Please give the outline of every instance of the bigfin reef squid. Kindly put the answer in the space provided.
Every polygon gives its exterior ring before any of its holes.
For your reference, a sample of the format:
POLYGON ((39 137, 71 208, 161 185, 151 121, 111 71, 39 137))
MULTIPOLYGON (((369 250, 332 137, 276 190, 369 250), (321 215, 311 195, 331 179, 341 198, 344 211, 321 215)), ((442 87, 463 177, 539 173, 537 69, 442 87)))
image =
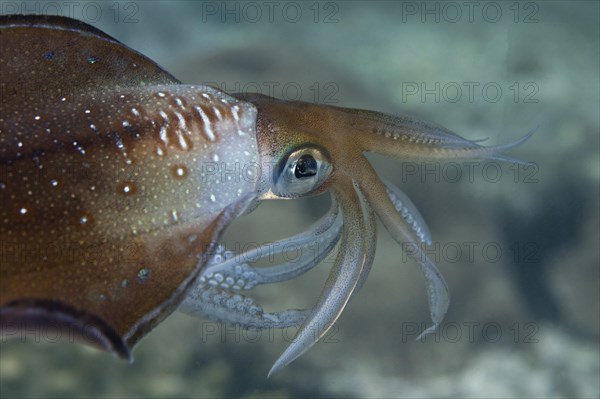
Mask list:
POLYGON ((441 126, 409 118, 368 111, 294 101, 284 101, 258 94, 228 94, 208 86, 183 84, 151 60, 90 25, 61 16, 0 16, 0 82, 2 91, 0 122, 0 327, 4 337, 15 336, 15 332, 49 324, 70 330, 81 342, 92 344, 128 360, 136 343, 176 309, 231 324, 257 328, 299 326, 296 337, 272 367, 269 376, 303 354, 329 330, 367 279, 375 254, 377 217, 397 243, 414 244, 412 257, 424 276, 432 325, 423 335, 438 329, 449 306, 448 288, 441 274, 421 248, 431 242, 430 231, 414 205, 397 186, 380 178, 364 154, 372 151, 400 161, 417 160, 481 159, 521 162, 504 154, 528 140, 534 131, 511 143, 487 147, 462 137, 441 126), (260 247, 239 255, 218 244, 225 230, 234 219, 253 210, 262 201, 327 194, 331 196, 331 209, 304 232, 277 242, 272 248, 283 248, 290 243, 302 249, 315 244, 319 252, 304 251, 296 261, 264 266, 255 265, 269 252, 260 247), (275 283, 299 277, 323 260, 338 245, 338 252, 322 292, 312 309, 266 312, 252 298, 239 294, 258 285, 275 283), (214 168, 226 168, 226 178, 218 178, 214 168))

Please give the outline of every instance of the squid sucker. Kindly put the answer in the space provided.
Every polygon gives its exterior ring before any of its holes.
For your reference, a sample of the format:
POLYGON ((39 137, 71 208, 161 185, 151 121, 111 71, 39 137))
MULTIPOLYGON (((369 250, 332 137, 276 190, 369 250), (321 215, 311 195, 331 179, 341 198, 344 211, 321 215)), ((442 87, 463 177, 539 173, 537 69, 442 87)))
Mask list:
POLYGON ((425 280, 432 324, 423 334, 437 330, 449 306, 448 289, 441 274, 421 248, 432 242, 429 230, 415 206, 397 186, 380 178, 364 154, 371 151, 402 161, 477 159, 519 162, 505 153, 526 141, 534 131, 511 143, 487 147, 431 123, 376 112, 281 100, 258 94, 228 94, 208 86, 183 84, 151 60, 90 25, 62 16, 0 16, 0 327, 3 338, 22 337, 21 332, 50 325, 87 344, 91 344, 129 360, 135 344, 176 309, 225 323, 256 328, 299 326, 297 336, 273 366, 269 375, 298 358, 328 331, 366 280, 375 256, 377 217, 398 244, 410 244, 425 280), (331 209, 305 231, 264 248, 236 254, 219 244, 226 227, 236 218, 253 210, 261 201, 318 195, 327 192, 331 195, 331 209), (290 280, 310 270, 337 247, 338 252, 324 287, 313 309, 266 312, 251 298, 240 294, 258 285, 290 280), (263 267, 256 265, 287 245, 302 249, 297 260, 263 267))

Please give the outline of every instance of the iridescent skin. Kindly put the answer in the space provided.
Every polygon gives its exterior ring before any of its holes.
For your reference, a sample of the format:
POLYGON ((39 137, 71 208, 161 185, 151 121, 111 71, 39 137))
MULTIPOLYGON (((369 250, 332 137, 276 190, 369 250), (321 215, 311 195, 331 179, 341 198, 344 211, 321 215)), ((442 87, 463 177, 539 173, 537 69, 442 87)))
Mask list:
POLYGON ((236 173, 235 184, 211 180, 206 172, 220 159, 245 163, 257 162, 255 129, 256 108, 207 87, 183 85, 148 59, 89 26, 63 18, 3 17, 0 21, 2 112, 0 119, 0 239, 3 247, 0 268, 0 323, 7 334, 36 323, 58 320, 83 335, 82 339, 129 358, 132 346, 177 306, 189 284, 193 282, 226 225, 241 212, 254 194, 256 181, 236 173))
POLYGON ((363 154, 372 151, 400 160, 461 159, 474 158, 516 161, 502 154, 526 141, 532 133, 507 145, 484 147, 440 127, 416 120, 374 112, 279 100, 256 94, 225 94, 209 87, 184 85, 149 60, 92 27, 63 18, 4 17, 0 20, 2 83, 18 80, 32 74, 4 98, 0 126, 0 217, 0 238, 5 250, 0 265, 0 326, 7 337, 19 328, 51 321, 74 326, 86 340, 128 358, 135 343, 177 307, 186 312, 244 326, 269 327, 301 326, 296 338, 272 368, 271 374, 297 358, 326 333, 367 278, 376 251, 376 215, 398 243, 411 244, 426 281, 433 326, 423 334, 436 330, 449 306, 448 290, 441 274, 420 248, 431 241, 429 230, 413 204, 397 187, 381 180, 363 154), (236 256, 216 244, 230 221, 265 200, 289 199, 330 192, 332 209, 307 231, 279 242, 305 248, 318 243, 318 251, 301 255, 297 262, 258 268, 251 265, 261 259, 260 249, 236 256), (339 243, 339 252, 321 295, 312 309, 267 313, 250 298, 242 297, 236 292, 293 278, 312 268, 339 243), (62 250, 43 252, 59 243, 62 250))

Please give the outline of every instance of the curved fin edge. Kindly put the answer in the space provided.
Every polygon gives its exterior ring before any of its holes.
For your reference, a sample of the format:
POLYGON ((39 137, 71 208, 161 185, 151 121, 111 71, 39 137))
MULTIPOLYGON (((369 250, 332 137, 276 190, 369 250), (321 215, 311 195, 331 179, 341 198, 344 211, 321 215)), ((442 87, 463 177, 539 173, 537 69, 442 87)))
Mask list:
POLYGON ((123 338, 107 323, 101 318, 85 311, 59 301, 46 299, 27 298, 15 300, 0 307, 0 335, 2 342, 13 339, 19 339, 26 342, 32 338, 37 342, 44 340, 51 342, 77 342, 93 346, 132 362, 133 360, 130 350, 123 338))

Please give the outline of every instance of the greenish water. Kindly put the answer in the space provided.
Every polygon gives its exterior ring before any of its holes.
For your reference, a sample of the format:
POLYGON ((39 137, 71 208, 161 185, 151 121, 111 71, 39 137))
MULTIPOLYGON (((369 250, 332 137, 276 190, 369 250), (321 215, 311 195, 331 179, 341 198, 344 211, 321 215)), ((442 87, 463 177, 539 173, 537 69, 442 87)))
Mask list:
MULTIPOLYGON (((374 268, 362 291, 350 302, 330 337, 267 381, 267 372, 295 331, 248 332, 175 313, 137 346, 133 365, 85 347, 45 342, 37 344, 1 343, 0 390, 1 398, 30 397, 588 397, 600 396, 599 151, 599 2, 478 2, 473 4, 434 2, 149 2, 57 4, 61 14, 82 19, 148 56, 185 83, 209 83, 229 92, 257 91, 278 97, 412 115, 441 124, 471 139, 490 137, 487 143, 508 143, 539 124, 535 137, 511 154, 538 164, 535 169, 478 163, 461 169, 455 164, 435 169, 370 157, 379 172, 398 184, 411 197, 429 224, 435 244, 431 253, 448 282, 452 300, 441 334, 424 342, 415 341, 414 327, 429 322, 425 287, 416 267, 381 227, 374 268)), ((267 203, 232 225, 225 239, 228 244, 272 241, 300 231, 326 209, 325 197, 307 200, 267 203)), ((327 263, 297 280, 257 290, 256 296, 268 311, 312 306, 327 277, 327 263)), ((46 2, 2 2, 2 13, 33 11, 56 13, 46 2)))

